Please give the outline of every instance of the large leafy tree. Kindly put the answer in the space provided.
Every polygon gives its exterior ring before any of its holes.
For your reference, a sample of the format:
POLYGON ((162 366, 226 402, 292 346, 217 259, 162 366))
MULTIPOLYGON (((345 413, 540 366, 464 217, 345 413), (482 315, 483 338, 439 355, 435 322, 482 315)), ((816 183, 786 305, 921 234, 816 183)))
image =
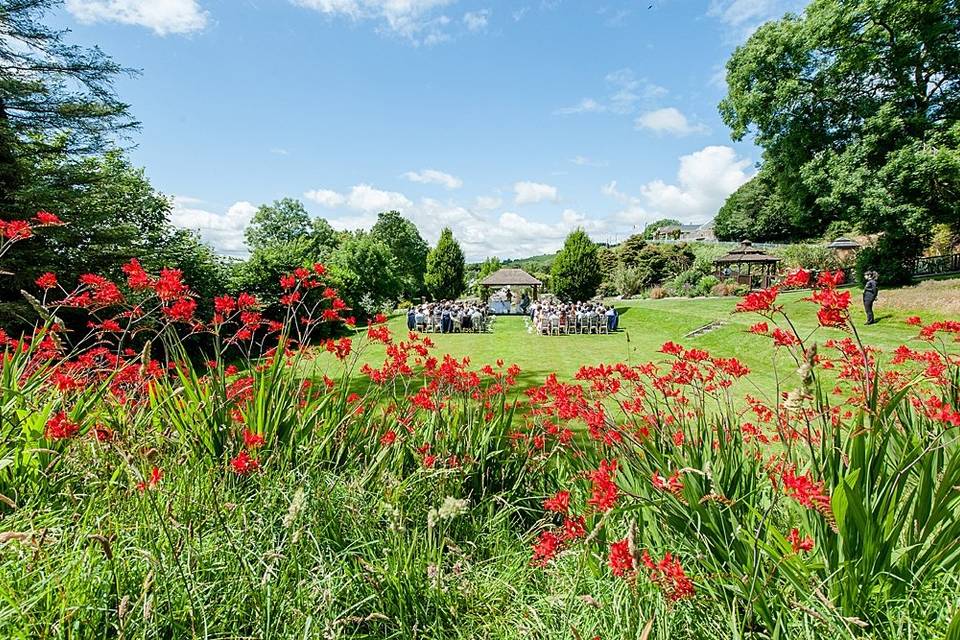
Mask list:
POLYGON ((475 293, 478 297, 482 297, 486 291, 480 284, 484 279, 503 268, 501 261, 497 256, 486 258, 480 265, 476 277, 475 293))
POLYGON ((810 233, 792 222, 799 216, 793 215, 789 202, 784 201, 767 169, 763 169, 728 197, 725 203, 716 216, 714 222, 714 230, 718 239, 736 241, 747 239, 755 241, 788 241, 811 237, 810 233))
POLYGON ((371 231, 371 236, 386 245, 392 252, 396 263, 397 275, 402 285, 402 295, 407 298, 423 295, 427 256, 429 252, 429 246, 420 234, 415 224, 396 211, 381 212, 371 231))
POLYGON ((465 291, 465 260, 463 252, 453 235, 452 230, 444 227, 436 246, 428 255, 425 282, 429 294, 435 300, 450 300, 458 298, 465 291))
POLYGON ((311 236, 312 227, 311 218, 301 202, 291 198, 283 198, 268 205, 264 204, 259 207, 245 230, 245 241, 252 251, 290 243, 311 236))
POLYGON ((728 94, 721 104, 721 115, 738 141, 752 132, 764 152, 764 162, 779 196, 788 203, 793 225, 819 235, 831 222, 845 218, 867 232, 885 232, 904 241, 888 243, 890 247, 917 247, 937 221, 957 226, 960 212, 960 10, 957 0, 813 0, 801 17, 791 15, 760 27, 727 63, 728 94))
POLYGON ((395 256, 387 245, 369 233, 357 232, 344 240, 329 261, 332 276, 338 285, 342 296, 352 307, 362 315, 370 315, 380 310, 389 302, 394 301, 400 296, 403 284, 398 274, 395 256))
POLYGON ((569 233, 563 247, 554 260, 551 272, 551 285, 553 291, 559 298, 577 301, 588 300, 595 295, 602 279, 602 275, 598 255, 598 247, 581 228, 569 233))
POLYGON ((101 151, 108 148, 118 133, 137 125, 128 113, 128 106, 117 98, 113 90, 113 83, 118 76, 131 73, 114 62, 97 48, 84 48, 64 42, 65 31, 54 29, 44 23, 45 15, 62 4, 62 0, 0 0, 0 206, 11 207, 9 198, 25 181, 24 170, 50 154, 71 156, 101 151))

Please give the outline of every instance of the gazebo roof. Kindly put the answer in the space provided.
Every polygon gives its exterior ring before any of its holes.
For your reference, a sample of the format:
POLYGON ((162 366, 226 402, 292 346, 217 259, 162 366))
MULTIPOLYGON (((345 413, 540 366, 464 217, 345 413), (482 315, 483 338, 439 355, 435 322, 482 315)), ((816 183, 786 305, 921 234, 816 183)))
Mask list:
POLYGON ((845 237, 839 237, 826 246, 831 249, 857 249, 861 247, 861 245, 855 241, 845 237))
POLYGON ((714 264, 759 263, 763 263, 772 264, 781 261, 781 258, 772 255, 758 249, 754 248, 749 240, 744 240, 739 247, 730 251, 729 253, 714 260, 714 264))
POLYGON ((521 269, 501 268, 501 269, 483 279, 480 284, 484 286, 539 286, 543 284, 540 280, 521 269))

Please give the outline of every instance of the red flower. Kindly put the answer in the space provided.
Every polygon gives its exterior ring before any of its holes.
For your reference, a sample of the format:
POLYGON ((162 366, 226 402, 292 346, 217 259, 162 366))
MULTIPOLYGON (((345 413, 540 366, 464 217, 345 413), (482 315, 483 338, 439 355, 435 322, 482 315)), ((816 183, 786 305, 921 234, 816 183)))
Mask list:
POLYGON ((33 234, 29 223, 24 220, 14 220, 7 222, 3 229, 3 233, 9 240, 16 241, 30 238, 33 234))
POLYGON ((804 288, 809 285, 811 277, 811 273, 799 266, 798 268, 789 272, 782 282, 783 286, 797 288, 804 288))
POLYGON ((570 491, 559 491, 552 497, 544 501, 543 505, 546 510, 562 514, 567 514, 570 502, 570 491))
POLYGON ((394 443, 397 437, 396 431, 392 430, 388 430, 380 439, 380 444, 383 446, 388 446, 394 443))
POLYGON ((817 285, 820 287, 830 289, 837 287, 845 282, 845 275, 843 271, 839 270, 832 272, 826 270, 819 273, 817 281, 817 285))
POLYGON ((561 541, 559 537, 554 533, 549 531, 545 531, 541 533, 537 542, 533 547, 533 557, 531 561, 532 566, 544 567, 556 556, 559 550, 561 541))
POLYGON ((263 446, 265 443, 265 439, 261 434, 254 432, 248 428, 244 429, 243 436, 245 446, 249 449, 254 449, 263 446))
POLYGON ((183 298, 170 305, 163 308, 163 313, 173 321, 188 322, 192 320, 197 307, 196 301, 191 298, 183 298))
POLYGON ((802 552, 808 552, 812 550, 814 546, 814 541, 811 537, 801 538, 799 531, 795 527, 789 533, 787 538, 791 545, 795 553, 802 552))
POLYGON ((562 536, 565 541, 570 541, 586 536, 585 523, 583 516, 572 518, 565 518, 563 525, 563 532, 562 536))
POLYGON ((649 568, 651 581, 660 586, 664 591, 669 600, 674 601, 693 596, 695 592, 694 585, 685 574, 683 569, 679 562, 671 556, 669 552, 665 553, 664 558, 654 565, 648 554, 644 552, 644 564, 649 568))
POLYGON ((662 345, 659 351, 666 354, 675 355, 680 355, 683 351, 683 347, 672 342, 673 341, 668 341, 662 345))
POLYGON ((237 475, 244 476, 250 475, 259 469, 259 461, 256 459, 251 457, 246 450, 242 450, 235 458, 231 459, 230 463, 233 470, 237 475))
POLYGON ((750 327, 749 332, 759 335, 763 335, 767 334, 769 330, 769 325, 765 322, 761 322, 755 324, 750 327))
POLYGON ((51 289, 56 287, 58 283, 55 273, 47 272, 37 278, 35 281, 36 287, 43 289, 51 289))
POLYGON ((79 431, 79 425, 69 419, 64 411, 60 411, 49 418, 45 426, 44 437, 49 440, 61 440, 70 438, 79 431))
POLYGON ((237 304, 233 297, 227 295, 215 297, 214 302, 214 309, 219 314, 229 314, 236 310, 237 304))
POLYGON ((38 225, 48 226, 63 225, 64 223, 55 214, 42 210, 37 212, 35 219, 38 225))
POLYGON ((809 474, 797 475, 794 469, 787 469, 782 472, 781 479, 785 492, 803 506, 827 513, 830 509, 830 497, 824 493, 824 483, 820 481, 814 481, 809 474))
POLYGON ((624 539, 610 544, 608 559, 608 563, 614 575, 619 577, 623 577, 634 570, 634 564, 632 555, 629 548, 629 539, 624 539))
POLYGON ((611 476, 616 473, 617 463, 615 460, 609 463, 605 460, 601 462, 599 469, 592 471, 588 474, 592 484, 592 493, 587 503, 602 511, 608 511, 614 506, 618 498, 619 493, 618 488, 611 476))
POLYGON ((138 482, 137 489, 142 492, 156 487, 159 483, 163 476, 163 472, 158 466, 153 466, 149 479, 138 482))
POLYGON ((779 347, 782 346, 788 347, 797 344, 799 341, 794 334, 779 328, 776 328, 771 335, 774 341, 774 345, 779 347))
POLYGON ((122 270, 127 277, 128 286, 135 290, 140 290, 148 288, 152 286, 152 281, 137 259, 133 258, 126 264, 121 267, 122 270))
POLYGON ((779 290, 776 286, 769 289, 749 292, 738 304, 735 309, 736 312, 766 312, 774 310, 774 304, 777 298, 779 290))
POLYGON ((922 319, 918 316, 911 316, 905 320, 906 324, 916 326, 922 325, 922 319))

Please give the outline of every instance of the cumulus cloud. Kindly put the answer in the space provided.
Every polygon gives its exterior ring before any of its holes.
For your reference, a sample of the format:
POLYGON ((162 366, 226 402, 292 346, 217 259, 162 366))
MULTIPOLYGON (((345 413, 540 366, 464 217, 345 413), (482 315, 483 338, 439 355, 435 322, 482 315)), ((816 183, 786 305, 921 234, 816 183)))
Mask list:
POLYGON ((683 113, 674 107, 667 107, 647 112, 639 116, 635 122, 636 128, 650 130, 659 134, 667 134, 683 136, 695 133, 702 133, 708 131, 703 124, 692 124, 683 113))
POLYGON ((476 199, 476 208, 482 210, 491 210, 499 208, 503 202, 502 198, 494 196, 478 196, 476 199))
POLYGON ((352 209, 367 212, 379 212, 391 210, 402 210, 411 206, 411 202, 403 193, 380 190, 368 184, 362 183, 352 187, 348 193, 344 194, 328 189, 318 189, 305 192, 304 198, 328 208, 334 208, 344 205, 352 209))
POLYGON ((438 184, 450 189, 455 189, 459 188, 463 185, 463 181, 459 178, 448 173, 432 169, 426 169, 419 172, 408 172, 404 174, 404 177, 412 182, 427 184, 438 184))
POLYGON ((291 0, 294 4, 321 12, 326 15, 350 19, 355 21, 368 20, 377 23, 382 31, 395 34, 408 39, 415 44, 435 44, 451 39, 444 29, 452 22, 447 15, 437 14, 437 10, 453 3, 456 0, 291 0))
POLYGON ((335 208, 345 203, 347 197, 335 191, 327 189, 318 189, 305 192, 304 197, 309 200, 328 208, 335 208))
POLYGON ((482 10, 478 11, 465 13, 463 17, 463 22, 467 29, 474 32, 483 30, 488 26, 490 11, 488 10, 482 10))
POLYGON ((196 0, 67 0, 65 5, 68 12, 74 16, 79 22, 87 24, 102 22, 115 22, 149 28, 159 35, 182 34, 200 31, 207 27, 208 15, 199 5, 196 0))
POLYGON ((608 163, 604 161, 595 160, 585 156, 578 155, 568 161, 578 166, 597 167, 605 167, 608 163))
POLYGON ((619 190, 615 181, 601 187, 602 192, 621 204, 622 208, 613 216, 618 220, 631 224, 648 223, 658 219, 667 217, 689 222, 704 222, 714 216, 728 196, 752 177, 748 170, 751 164, 748 159, 739 158, 733 148, 725 146, 709 146, 680 158, 680 166, 674 183, 668 183, 662 180, 655 180, 642 185, 638 196, 630 195, 619 190))
POLYGON ((194 198, 179 196, 174 198, 171 221, 174 225, 193 230, 198 231, 203 240, 210 243, 218 252, 229 255, 245 255, 248 250, 244 241, 244 230, 258 208, 250 202, 240 201, 233 204, 224 212, 215 212, 199 207, 204 202, 194 198))
POLYGON ((548 184, 525 181, 514 183, 515 203, 519 205, 536 203, 546 201, 556 201, 558 197, 558 192, 556 187, 548 184))

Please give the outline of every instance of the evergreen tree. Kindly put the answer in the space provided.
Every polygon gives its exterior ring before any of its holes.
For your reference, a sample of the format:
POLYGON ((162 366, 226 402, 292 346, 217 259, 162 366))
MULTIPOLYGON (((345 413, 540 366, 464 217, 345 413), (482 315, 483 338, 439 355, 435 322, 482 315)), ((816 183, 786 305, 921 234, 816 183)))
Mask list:
POLYGON ((479 284, 485 278, 501 269, 502 263, 498 257, 489 257, 480 266, 476 278, 476 284, 475 291, 477 296, 482 297, 485 292, 484 288, 479 284))
POLYGON ((435 300, 452 300, 458 298, 465 289, 464 275, 465 269, 465 259, 461 248, 454 238, 452 231, 448 228, 443 228, 437 246, 428 254, 425 282, 428 293, 435 300))
POLYGON ((576 301, 588 300, 595 295, 603 277, 598 256, 598 247, 588 236, 583 229, 577 229, 568 235, 563 248, 557 255, 553 263, 551 274, 552 291, 562 299, 576 301))

